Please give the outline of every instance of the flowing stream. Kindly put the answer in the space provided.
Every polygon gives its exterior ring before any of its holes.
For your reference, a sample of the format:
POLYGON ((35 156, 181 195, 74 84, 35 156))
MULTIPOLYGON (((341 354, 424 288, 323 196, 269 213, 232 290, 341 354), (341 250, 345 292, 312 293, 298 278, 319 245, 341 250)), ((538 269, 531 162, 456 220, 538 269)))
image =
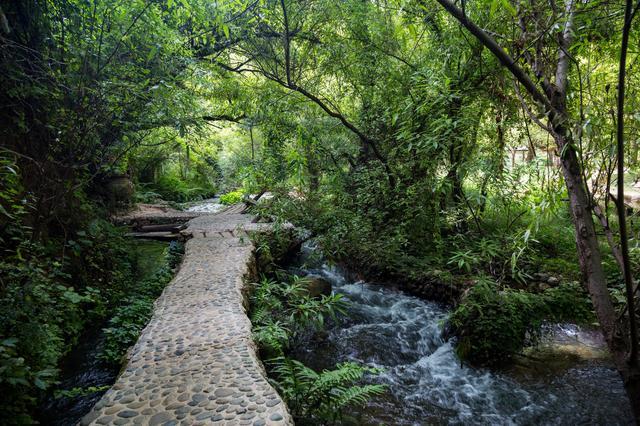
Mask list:
MULTIPOLYGON (((339 271, 313 259, 314 248, 305 245, 302 262, 313 265, 295 269, 305 274, 320 276, 332 283, 334 292, 342 293, 349 302, 348 316, 329 328, 325 337, 298 349, 294 356, 316 369, 331 368, 338 362, 357 361, 385 369, 382 374, 369 380, 388 385, 386 395, 373 399, 367 407, 349 412, 353 425, 498 424, 617 425, 632 424, 631 412, 619 377, 607 357, 599 333, 569 325, 552 325, 548 327, 546 343, 529 355, 538 361, 527 361, 501 372, 463 366, 455 354, 453 344, 441 338, 441 328, 448 314, 447 307, 411 296, 398 290, 362 282, 351 282, 339 271)), ((112 384, 118 370, 98 361, 102 340, 101 325, 89 332, 62 365, 62 389, 112 384)), ((76 423, 100 397, 102 391, 72 398, 49 399, 42 405, 41 418, 45 424, 71 425, 76 423)), ((144 276, 152 272, 159 264, 160 243, 148 243, 146 249, 157 252, 155 256, 141 255, 140 275, 144 276)), ((213 199, 191 207, 201 211, 216 211, 220 205, 213 199)))
POLYGON ((349 303, 348 316, 327 330, 327 335, 298 350, 294 356, 315 369, 331 368, 338 362, 356 361, 384 369, 382 374, 369 380, 388 385, 388 393, 371 401, 366 408, 349 412, 352 423, 362 425, 487 424, 538 424, 571 425, 576 424, 615 425, 632 424, 631 411, 619 376, 608 359, 599 333, 568 325, 552 325, 547 327, 544 343, 520 363, 505 371, 472 368, 461 364, 455 353, 453 342, 441 338, 442 325, 448 314, 447 307, 411 296, 398 290, 362 282, 350 282, 339 271, 324 264, 302 268, 302 272, 324 278, 332 283, 334 292, 343 294, 349 303))
POLYGON ((220 203, 219 197, 215 197, 213 198, 185 204, 185 211, 189 212, 206 213, 216 213, 226 207, 226 206, 220 203))

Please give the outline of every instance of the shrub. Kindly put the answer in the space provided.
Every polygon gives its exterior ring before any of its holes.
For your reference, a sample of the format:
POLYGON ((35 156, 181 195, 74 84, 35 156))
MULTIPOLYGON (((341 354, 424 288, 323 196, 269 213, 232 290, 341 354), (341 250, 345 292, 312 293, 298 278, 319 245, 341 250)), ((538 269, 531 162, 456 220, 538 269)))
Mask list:
POLYGON ((91 288, 78 289, 68 286, 69 276, 63 272, 62 265, 44 254, 40 246, 23 244, 22 261, 16 258, 0 260, 0 273, 4 287, 0 295, 0 378, 0 419, 23 419, 18 422, 29 423, 28 410, 35 402, 40 393, 56 382, 58 362, 72 346, 87 323, 86 313, 97 299, 91 288))
POLYGON ((251 299, 252 306, 251 319, 254 326, 254 338, 263 352, 272 356, 283 356, 291 341, 308 329, 321 329, 324 325, 326 316, 335 320, 338 314, 344 314, 346 305, 339 294, 328 296, 324 295, 320 298, 311 298, 306 291, 307 280, 293 275, 290 282, 279 282, 265 277, 258 283, 254 283, 251 299))
POLYGON ((499 291, 495 283, 483 278, 470 291, 468 295, 450 316, 449 323, 458 340, 456 350, 460 358, 479 365, 497 365, 506 361, 521 350, 527 341, 528 336, 534 337, 538 332, 543 320, 588 322, 593 319, 590 302, 577 283, 563 284, 556 288, 548 289, 542 295, 508 289, 499 291))
POLYGON ((237 190, 235 191, 229 192, 220 196, 220 202, 225 205, 230 205, 238 203, 242 201, 244 195, 242 190, 237 190))
POLYGON ((33 421, 27 413, 29 409, 35 402, 34 389, 42 391, 48 388, 54 381, 57 373, 56 369, 48 368, 35 370, 19 355, 16 345, 19 341, 14 338, 0 340, 0 389, 3 395, 3 400, 0 404, 1 413, 0 418, 19 424, 28 424, 33 421))
POLYGON ((178 202, 184 202, 202 199, 214 194, 215 188, 209 185, 201 185, 195 182, 187 181, 183 180, 177 176, 172 174, 166 174, 161 176, 155 184, 149 186, 161 195, 164 200, 178 202))

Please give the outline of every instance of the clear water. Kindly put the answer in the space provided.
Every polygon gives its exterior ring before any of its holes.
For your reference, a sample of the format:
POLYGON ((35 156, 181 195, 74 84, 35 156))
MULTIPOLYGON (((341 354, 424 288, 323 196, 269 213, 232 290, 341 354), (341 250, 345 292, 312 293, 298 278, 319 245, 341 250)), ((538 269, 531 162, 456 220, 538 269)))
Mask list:
POLYGON ((332 281, 334 291, 343 294, 350 303, 349 316, 330 328, 325 338, 297 351, 296 357, 316 369, 330 368, 338 362, 356 361, 385 369, 384 374, 368 380, 388 385, 388 395, 374 399, 367 407, 349 413, 354 424, 365 425, 481 424, 492 425, 548 424, 553 425, 583 424, 606 425, 632 424, 632 416, 619 376, 606 359, 578 360, 574 358, 560 368, 552 368, 553 363, 543 362, 542 369, 519 368, 500 372, 463 366, 455 354, 453 344, 441 338, 441 327, 449 311, 439 304, 419 299, 400 291, 361 282, 349 282, 337 270, 324 266, 304 271, 332 281))

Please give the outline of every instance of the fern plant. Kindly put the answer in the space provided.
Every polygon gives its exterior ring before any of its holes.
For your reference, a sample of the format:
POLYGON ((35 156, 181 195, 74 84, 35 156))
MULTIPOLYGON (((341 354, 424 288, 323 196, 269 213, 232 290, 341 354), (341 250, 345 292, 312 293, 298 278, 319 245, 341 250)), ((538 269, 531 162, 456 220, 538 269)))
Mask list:
POLYGON ((285 325, 278 321, 270 321, 265 324, 257 325, 253 327, 253 336, 254 340, 268 355, 277 356, 283 353, 288 346, 290 331, 285 325))
POLYGON ((252 307, 251 314, 251 320, 254 327, 254 338, 260 347, 269 357, 282 356, 289 345, 289 341, 308 329, 320 330, 324 325, 327 317, 337 320, 338 315, 345 313, 346 305, 340 294, 311 298, 306 289, 308 282, 306 278, 298 277, 294 275, 289 282, 283 281, 279 282, 265 277, 259 283, 255 283, 251 298, 252 307))
POLYGON ((312 423, 334 424, 342 419, 344 410, 349 407, 365 405, 372 398, 385 392, 385 386, 378 384, 358 384, 366 374, 378 374, 381 370, 350 362, 338 364, 334 370, 325 370, 319 373, 298 361, 284 357, 280 357, 272 361, 273 371, 276 375, 277 379, 274 384, 287 403, 294 416, 312 423))
POLYGON ((253 337, 260 349, 263 358, 269 359, 267 365, 273 378, 272 382, 287 403, 296 419, 313 424, 333 424, 341 418, 344 408, 356 405, 365 405, 370 398, 383 392, 385 386, 372 384, 358 384, 366 374, 376 374, 379 370, 353 363, 338 364, 334 370, 328 370, 318 373, 298 361, 286 357, 285 355, 290 346, 301 334, 310 329, 319 330, 325 326, 326 318, 337 320, 338 316, 346 313, 346 303, 339 294, 314 298, 309 296, 307 290, 308 280, 294 275, 286 279, 280 275, 279 280, 264 278, 258 283, 254 283, 251 299, 251 319, 253 326, 253 337))

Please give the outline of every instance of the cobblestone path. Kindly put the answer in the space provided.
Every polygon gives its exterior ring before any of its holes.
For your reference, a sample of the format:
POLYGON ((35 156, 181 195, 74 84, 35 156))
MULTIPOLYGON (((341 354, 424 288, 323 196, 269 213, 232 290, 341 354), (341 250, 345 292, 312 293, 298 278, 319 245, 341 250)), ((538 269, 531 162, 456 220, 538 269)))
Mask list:
POLYGON ((186 243, 184 259, 180 270, 156 302, 153 316, 130 353, 126 368, 113 386, 81 421, 82 425, 108 424, 183 425, 215 424, 226 425, 288 425, 293 423, 281 398, 266 380, 262 365, 257 358, 251 335, 251 325, 243 306, 243 279, 252 255, 252 245, 245 231, 258 229, 262 225, 250 223, 252 216, 237 213, 239 209, 232 208, 216 215, 204 215, 191 220, 186 231, 194 236, 186 243))

